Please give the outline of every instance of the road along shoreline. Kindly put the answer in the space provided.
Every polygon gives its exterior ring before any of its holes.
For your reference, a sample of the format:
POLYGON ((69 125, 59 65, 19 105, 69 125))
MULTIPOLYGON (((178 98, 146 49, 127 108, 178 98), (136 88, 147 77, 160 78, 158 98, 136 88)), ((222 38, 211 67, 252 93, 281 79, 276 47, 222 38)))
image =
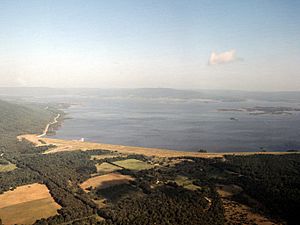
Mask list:
POLYGON ((60 118, 61 114, 58 113, 57 115, 53 120, 53 121, 48 123, 45 128, 42 134, 36 136, 39 138, 46 136, 49 129, 51 125, 58 123, 58 119, 60 118))

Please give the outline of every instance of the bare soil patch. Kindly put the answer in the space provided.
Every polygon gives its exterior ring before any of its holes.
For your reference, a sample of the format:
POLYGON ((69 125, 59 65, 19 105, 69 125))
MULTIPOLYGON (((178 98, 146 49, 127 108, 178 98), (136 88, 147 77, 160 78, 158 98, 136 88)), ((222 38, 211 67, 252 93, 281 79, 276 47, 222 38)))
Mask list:
POLYGON ((14 190, 3 193, 0 197, 0 217, 4 225, 19 224, 32 224, 37 220, 43 218, 47 218, 56 214, 57 214, 57 210, 62 207, 56 203, 50 194, 48 189, 44 184, 33 183, 35 184, 20 186, 14 190))
POLYGON ((107 187, 115 185, 124 183, 128 183, 130 181, 135 179, 131 177, 131 176, 119 174, 120 173, 109 173, 109 174, 98 176, 93 177, 87 180, 80 185, 81 188, 87 192, 88 192, 90 187, 94 188, 98 187, 99 188, 107 188, 107 187))

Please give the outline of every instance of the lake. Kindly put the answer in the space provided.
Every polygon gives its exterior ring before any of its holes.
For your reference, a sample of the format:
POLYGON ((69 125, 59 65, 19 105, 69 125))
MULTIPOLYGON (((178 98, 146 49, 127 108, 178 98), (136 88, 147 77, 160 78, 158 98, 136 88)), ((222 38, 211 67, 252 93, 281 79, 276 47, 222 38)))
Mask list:
POLYGON ((299 107, 298 103, 257 100, 227 101, 200 99, 159 98, 128 96, 124 97, 116 96, 103 97, 95 95, 80 97, 68 97, 68 102, 77 103, 65 110, 69 118, 64 121, 62 126, 56 133, 55 138, 70 139, 79 139, 83 138, 87 141, 135 146, 162 148, 186 151, 196 151, 204 149, 210 152, 239 151, 259 151, 263 149, 269 151, 285 151, 291 149, 300 149, 300 112, 291 112, 291 114, 257 114, 253 115, 246 111, 231 110, 220 111, 220 109, 234 109, 249 108, 258 106, 269 107, 299 107))

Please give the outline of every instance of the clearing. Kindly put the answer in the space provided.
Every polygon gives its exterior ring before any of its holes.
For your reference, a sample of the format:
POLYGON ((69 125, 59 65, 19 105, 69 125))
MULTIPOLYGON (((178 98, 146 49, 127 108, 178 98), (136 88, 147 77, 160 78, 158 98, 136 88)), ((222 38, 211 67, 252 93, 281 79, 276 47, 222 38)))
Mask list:
POLYGON ((62 207, 56 203, 50 194, 48 188, 42 184, 34 183, 34 184, 19 186, 14 190, 5 192, 0 195, 0 218, 2 219, 2 223, 6 225, 19 224, 32 224, 37 220, 43 218, 47 218, 56 214, 57 214, 57 210, 62 207))
POLYGON ((143 170, 150 169, 154 167, 154 165, 150 164, 140 160, 134 159, 125 159, 127 160, 122 160, 113 162, 113 164, 114 164, 123 168, 131 170, 143 170))
POLYGON ((98 188, 97 187, 102 189, 105 188, 115 185, 125 183, 130 183, 128 182, 135 179, 131 177, 131 176, 119 174, 120 173, 109 173, 109 174, 98 176, 93 177, 87 180, 80 185, 80 186, 84 191, 89 192, 89 190, 87 190, 91 187, 94 188, 98 188))
POLYGON ((104 163, 98 164, 96 164, 97 172, 100 173, 110 173, 121 169, 123 169, 119 167, 109 163, 105 162, 104 163))
POLYGON ((5 164, 0 164, 0 172, 6 172, 14 170, 17 168, 15 164, 12 164, 11 163, 4 165, 5 164))
POLYGON ((200 189, 202 188, 198 186, 193 184, 193 180, 191 180, 187 177, 183 176, 177 176, 175 180, 176 183, 180 186, 182 186, 187 189, 194 191, 200 189))

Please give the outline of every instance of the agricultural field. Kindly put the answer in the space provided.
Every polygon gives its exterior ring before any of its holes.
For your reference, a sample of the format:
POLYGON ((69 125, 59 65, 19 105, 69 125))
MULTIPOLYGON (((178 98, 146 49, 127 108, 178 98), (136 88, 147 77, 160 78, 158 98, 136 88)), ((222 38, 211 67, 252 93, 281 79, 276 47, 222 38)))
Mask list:
POLYGON ((177 176, 175 180, 176 183, 180 186, 182 186, 187 189, 194 191, 200 189, 200 187, 196 185, 193 184, 193 181, 188 178, 184 176, 177 176))
POLYGON ((98 176, 93 177, 87 180, 80 185, 81 188, 87 192, 89 192, 89 190, 87 189, 94 188, 106 188, 115 185, 120 184, 127 183, 132 180, 135 180, 131 176, 119 174, 120 173, 109 173, 109 174, 98 176))
POLYGON ((123 168, 131 170, 145 170, 150 169, 154 167, 155 166, 148 163, 144 162, 140 160, 134 159, 127 159, 125 160, 115 161, 114 164, 123 168))
POLYGON ((0 164, 0 172, 8 172, 16 169, 17 168, 15 164, 8 163, 10 164, 7 164, 3 165, 5 164, 0 164))
POLYGON ((48 188, 42 184, 34 183, 34 184, 19 186, 14 190, 5 192, 4 194, 0 195, 0 218, 2 219, 2 223, 6 225, 19 224, 32 224, 37 220, 43 218, 47 218, 57 214, 57 210, 61 208, 53 199, 49 192, 48 188))
POLYGON ((96 164, 97 172, 100 173, 110 173, 121 169, 123 169, 119 167, 109 163, 105 162, 104 163, 96 164))

